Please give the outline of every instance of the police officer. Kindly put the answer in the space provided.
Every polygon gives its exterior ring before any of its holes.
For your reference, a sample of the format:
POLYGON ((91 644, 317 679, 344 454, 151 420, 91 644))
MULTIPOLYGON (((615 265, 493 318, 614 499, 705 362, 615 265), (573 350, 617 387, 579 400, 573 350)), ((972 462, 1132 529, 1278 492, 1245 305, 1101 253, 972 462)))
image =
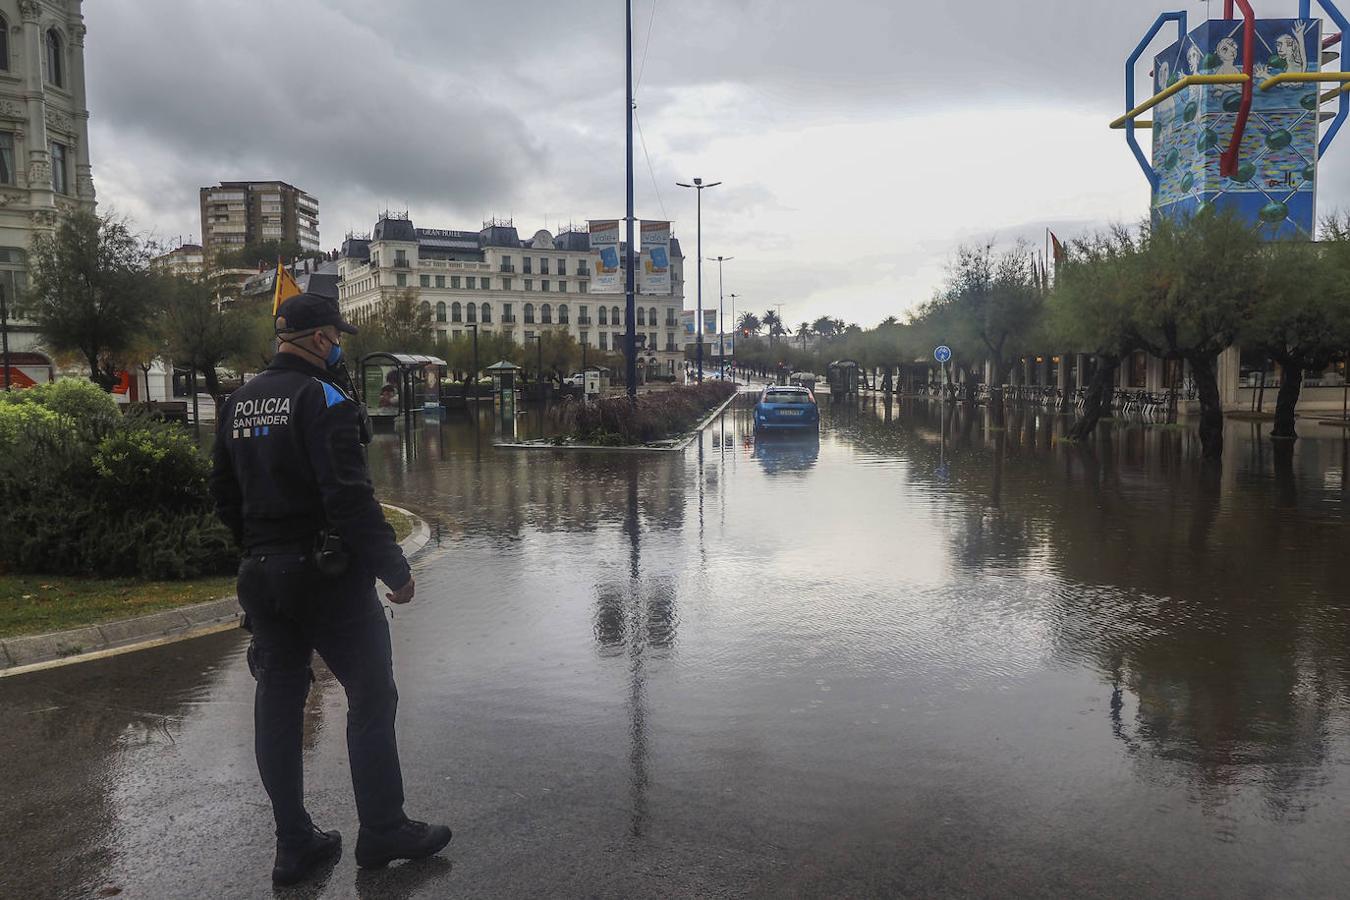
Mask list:
POLYGON ((411 821, 403 812, 403 786, 394 728, 397 701, 388 625, 374 585, 377 577, 395 590, 385 598, 399 605, 414 598, 414 581, 402 552, 375 499, 362 444, 369 439, 364 411, 351 394, 350 378, 337 376, 341 335, 357 333, 341 316, 336 299, 303 292, 281 303, 276 320, 279 350, 269 367, 230 396, 219 416, 211 484, 218 514, 233 531, 244 552, 238 575, 238 597, 253 636, 248 660, 255 679, 255 754, 275 816, 277 847, 273 878, 276 884, 295 884, 341 853, 340 833, 318 829, 307 814, 303 794, 302 759, 303 710, 311 679, 310 656, 316 650, 346 690, 348 751, 360 826, 355 858, 362 868, 379 868, 394 860, 420 858, 440 852, 451 839, 450 828, 411 821))

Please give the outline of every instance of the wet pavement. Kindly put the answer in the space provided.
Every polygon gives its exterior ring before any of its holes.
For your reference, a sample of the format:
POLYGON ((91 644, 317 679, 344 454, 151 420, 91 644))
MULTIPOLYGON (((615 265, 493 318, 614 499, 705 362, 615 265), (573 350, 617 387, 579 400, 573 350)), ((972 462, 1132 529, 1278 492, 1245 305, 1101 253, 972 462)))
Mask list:
MULTIPOLYGON (((392 618, 409 812, 452 823, 456 838, 442 860, 359 874, 349 854, 355 835, 340 689, 323 670, 309 702, 307 777, 315 820, 345 832, 348 854, 324 881, 281 895, 340 897, 1077 895, 1342 896, 1350 876, 1350 615, 1346 602, 1347 448, 1341 431, 1304 425, 1293 453, 1277 454, 1252 424, 1230 422, 1223 472, 1203 469, 1189 430, 1121 425, 1092 448, 1058 443, 1062 419, 1013 412, 1004 431, 960 409, 941 432, 935 405, 872 400, 826 408, 821 438, 754 441, 746 409, 732 409, 683 454, 601 455, 499 451, 464 419, 376 439, 371 458, 382 495, 429 518, 438 539, 416 562, 419 600, 392 618)), ((110 885, 127 897, 270 897, 271 820, 251 756, 251 694, 242 634, 231 633, 1 682, 0 897, 90 897, 110 885)))

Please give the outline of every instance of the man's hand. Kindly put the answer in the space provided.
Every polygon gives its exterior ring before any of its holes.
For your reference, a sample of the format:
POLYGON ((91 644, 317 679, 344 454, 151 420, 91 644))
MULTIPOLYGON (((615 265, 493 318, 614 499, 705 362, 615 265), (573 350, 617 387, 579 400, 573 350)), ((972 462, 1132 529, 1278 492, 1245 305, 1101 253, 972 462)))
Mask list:
POLYGON ((400 605, 408 603, 413 599, 415 591, 415 581, 410 575, 408 581, 400 588, 391 593, 386 593, 386 598, 390 603, 400 605))

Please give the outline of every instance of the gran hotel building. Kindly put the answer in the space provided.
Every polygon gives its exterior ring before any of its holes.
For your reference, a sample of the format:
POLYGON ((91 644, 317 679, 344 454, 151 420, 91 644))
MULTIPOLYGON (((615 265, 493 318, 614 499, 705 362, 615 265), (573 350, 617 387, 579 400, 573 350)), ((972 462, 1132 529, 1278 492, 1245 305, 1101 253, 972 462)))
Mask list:
MULTIPOLYGON (((592 256, 587 232, 567 231, 555 236, 543 229, 523 241, 511 223, 489 223, 477 232, 417 228, 409 218, 386 214, 376 223, 369 238, 350 237, 344 242, 338 263, 340 304, 345 316, 358 325, 369 318, 383 301, 412 288, 439 333, 451 339, 468 335, 467 325, 476 325, 481 334, 501 332, 521 344, 544 331, 566 329, 581 343, 600 351, 619 352, 626 329, 623 293, 591 294, 592 256)), ((646 347, 638 353, 646 376, 676 374, 683 366, 684 337, 679 318, 683 308, 683 260, 677 240, 671 239, 672 287, 666 295, 639 294, 636 305, 636 332, 646 336, 646 347)))

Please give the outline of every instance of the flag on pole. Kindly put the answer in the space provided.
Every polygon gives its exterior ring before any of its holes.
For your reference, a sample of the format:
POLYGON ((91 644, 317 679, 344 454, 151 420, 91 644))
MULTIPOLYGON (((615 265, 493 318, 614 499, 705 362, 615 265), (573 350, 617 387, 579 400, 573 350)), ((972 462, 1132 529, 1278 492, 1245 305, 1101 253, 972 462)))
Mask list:
POLYGON ((1053 249, 1053 260, 1056 266, 1063 260, 1065 253, 1064 246, 1052 232, 1049 233, 1053 249))
POLYGON ((295 280, 279 259, 277 266, 277 271, 274 283, 274 299, 272 311, 274 317, 279 307, 285 300, 302 292, 295 280))

